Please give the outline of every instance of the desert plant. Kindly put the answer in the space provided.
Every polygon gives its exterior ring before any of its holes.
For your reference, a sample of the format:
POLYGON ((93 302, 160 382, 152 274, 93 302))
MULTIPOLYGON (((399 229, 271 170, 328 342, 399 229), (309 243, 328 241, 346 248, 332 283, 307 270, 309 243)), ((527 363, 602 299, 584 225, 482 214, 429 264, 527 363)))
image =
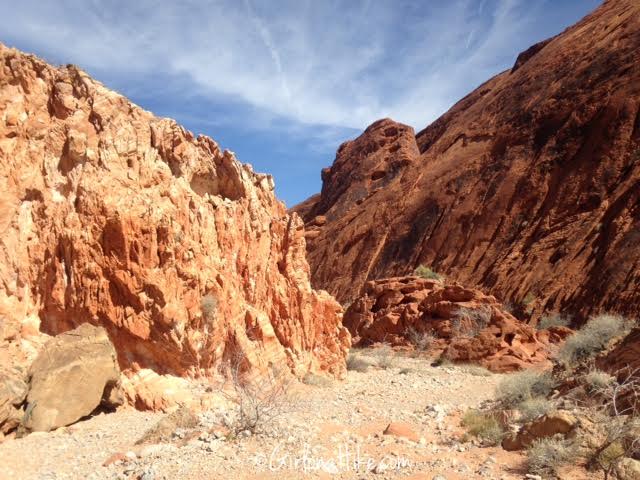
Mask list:
POLYGON ((222 394, 233 403, 235 407, 226 421, 226 427, 230 429, 231 436, 235 437, 242 432, 258 433, 262 432, 280 417, 284 416, 290 407, 293 399, 291 392, 292 380, 291 375, 286 371, 273 367, 267 371, 252 375, 250 373, 249 366, 244 356, 239 355, 232 358, 226 366, 225 375, 229 378, 232 388, 230 393, 223 389, 222 394))
POLYGON ((568 327, 571 321, 570 317, 562 315, 558 313, 552 313, 547 315, 542 316, 537 325, 537 330, 547 329, 553 327, 568 327))
POLYGON ((387 344, 382 344, 379 348, 375 349, 373 353, 376 358, 376 362, 379 367, 385 369, 392 368, 395 363, 394 352, 391 346, 387 344))
POLYGON ((553 437, 546 438, 535 440, 531 446, 526 450, 528 469, 531 473, 539 475, 548 476, 557 475, 558 470, 561 466, 566 465, 573 461, 576 455, 576 449, 573 443, 567 440, 553 437))
POLYGON ((435 340, 435 336, 430 332, 421 332, 414 328, 415 327, 410 327, 406 333, 406 338, 415 346, 416 350, 420 351, 424 351, 428 350, 435 340))
POLYGON ((558 359, 566 366, 570 366, 576 363, 590 358, 594 356, 605 349, 613 339, 623 334, 628 327, 628 323, 620 316, 607 314, 603 314, 591 318, 580 330, 567 339, 565 343, 558 353, 558 359))
POLYGON ((478 410, 470 409, 463 415, 462 424, 466 429, 468 434, 478 438, 488 445, 496 445, 501 442, 505 434, 504 430, 496 418, 490 414, 484 413, 478 410))
POLYGON ((582 378, 583 382, 587 389, 591 392, 598 392, 607 389, 612 383, 616 381, 614 377, 607 373, 603 371, 596 369, 591 369, 588 373, 584 374, 582 378))
POLYGON ((322 388, 330 387, 333 383, 329 378, 308 372, 303 378, 302 381, 304 384, 313 386, 324 387, 322 388))
POLYGON ((488 326, 492 317, 492 313, 491 309, 482 307, 473 309, 464 307, 462 307, 457 310, 452 319, 451 322, 452 329, 456 335, 474 337, 481 333, 479 332, 488 326))
POLYGON ((517 405, 517 409, 521 415, 521 420, 524 422, 528 422, 548 413, 553 409, 553 403, 545 398, 538 397, 536 398, 532 398, 525 400, 517 405))
POLYGON ((353 353, 350 353, 347 358, 346 365, 348 371, 355 371, 363 373, 367 371, 371 364, 358 355, 353 353))
POLYGON ((217 309, 217 298, 212 294, 210 293, 202 297, 200 305, 203 317, 208 323, 212 323, 215 321, 217 309))
POLYGON ((497 399, 504 405, 510 407, 514 407, 527 400, 538 397, 545 397, 551 392, 555 385, 555 382, 551 374, 547 372, 538 372, 530 370, 525 370, 510 375, 501 380, 497 387, 497 399))
POLYGON ((463 368, 464 371, 474 376, 487 377, 493 375, 493 373, 489 370, 481 366, 477 365, 465 365, 463 368))
POLYGON ((424 265, 419 265, 414 271, 414 275, 418 276, 422 278, 427 279, 443 280, 443 276, 439 274, 431 269, 431 268, 424 265))

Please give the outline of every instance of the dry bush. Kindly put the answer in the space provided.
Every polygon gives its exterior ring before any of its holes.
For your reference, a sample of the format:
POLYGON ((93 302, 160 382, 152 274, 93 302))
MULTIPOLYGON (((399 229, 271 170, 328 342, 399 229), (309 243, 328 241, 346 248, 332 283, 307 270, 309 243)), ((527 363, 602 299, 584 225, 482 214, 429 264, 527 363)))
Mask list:
POLYGON ((499 444, 505 436, 505 431, 495 417, 489 414, 477 410, 471 409, 465 413, 462 420, 462 424, 466 429, 468 434, 478 438, 486 444, 491 446, 499 444))
POLYGON ((386 369, 392 368, 395 364, 395 360, 393 348, 387 344, 383 344, 374 350, 373 354, 376 359, 377 366, 381 368, 386 369))
POLYGON ((603 390, 613 384, 616 380, 613 376, 603 371, 596 369, 591 369, 589 372, 582 376, 582 380, 586 387, 588 391, 593 392, 598 392, 603 390))
POLYGON ((474 309, 460 307, 451 320, 452 331, 453 330, 457 336, 462 336, 475 337, 485 328, 489 325, 492 317, 492 312, 490 308, 484 308, 482 307, 474 309))
POLYGON ((350 352, 347 358, 346 365, 348 371, 355 371, 363 373, 367 371, 370 367, 370 363, 358 355, 350 352))
POLYGON ((443 280, 443 276, 432 270, 431 268, 424 265, 419 265, 414 271, 414 275, 418 276, 422 278, 427 279, 443 280))
POLYGON ((233 438, 242 432, 261 433, 278 419, 285 415, 290 408, 293 400, 291 389, 293 382, 289 372, 275 367, 270 368, 267 372, 251 375, 245 357, 236 355, 228 364, 224 373, 230 380, 232 387, 232 392, 222 391, 223 395, 235 405, 226 425, 229 429, 233 438))
POLYGON ((553 327, 568 327, 571 322, 571 318, 567 316, 564 316, 559 313, 551 313, 541 317, 536 327, 539 330, 547 329, 553 327))
POLYGON ((487 377, 493 375, 493 372, 481 366, 477 365, 463 365, 463 371, 474 376, 487 377))
POLYGON ((554 406, 553 402, 541 397, 533 398, 525 400, 517 405, 517 409, 521 415, 521 420, 526 423, 536 419, 537 418, 548 413, 553 410, 554 406))
POLYGON ((552 391, 555 386, 555 382, 551 374, 547 372, 538 372, 530 370, 525 370, 510 375, 504 378, 497 386, 497 399, 504 405, 508 407, 513 407, 525 401, 538 397, 545 397, 552 391))
POLYGON ((527 459, 528 469, 531 473, 543 476, 557 476, 559 468, 572 462, 576 457, 576 448, 572 442, 564 439, 550 437, 536 440, 527 450, 527 459))
POLYGON ((212 294, 208 294, 202 297, 200 305, 203 316, 204 319, 210 324, 214 322, 216 318, 217 306, 217 298, 212 294))
POLYGON ((332 380, 329 378, 308 372, 303 378, 302 381, 304 384, 314 386, 326 388, 332 386, 333 384, 332 380))
POLYGON ((435 336, 430 332, 421 332, 414 328, 415 327, 410 327, 406 332, 405 336, 410 343, 415 346, 416 350, 421 351, 427 351, 433 344, 435 340, 435 336))
POLYGON ((565 366, 570 367, 581 361, 591 358, 606 348, 613 339, 624 334, 629 325, 624 318, 616 315, 602 314, 591 318, 580 330, 567 339, 565 343, 558 353, 558 358, 565 366))

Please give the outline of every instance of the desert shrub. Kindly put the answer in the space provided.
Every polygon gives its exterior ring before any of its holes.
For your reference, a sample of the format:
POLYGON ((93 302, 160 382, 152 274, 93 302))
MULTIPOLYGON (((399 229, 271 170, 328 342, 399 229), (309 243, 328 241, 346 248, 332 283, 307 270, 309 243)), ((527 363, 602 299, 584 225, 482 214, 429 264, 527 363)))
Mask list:
POLYGON ((355 371, 363 373, 367 371, 370 365, 370 363, 358 355, 356 354, 350 353, 347 358, 346 365, 348 371, 355 371))
POLYGON ((451 321, 452 330, 459 336, 467 336, 474 337, 478 335, 480 331, 488 326, 492 317, 492 312, 490 308, 479 308, 473 309, 462 307, 457 310, 451 321))
POLYGON ((536 440, 527 450, 527 459, 528 469, 531 473, 544 476, 548 476, 557 475, 559 468, 572 462, 576 455, 576 449, 570 441, 551 437, 536 440))
POLYGON ((439 274, 431 269, 431 268, 424 265, 419 265, 414 271, 414 275, 418 276, 425 279, 443 280, 443 276, 439 274))
POLYGON ((480 439, 487 445, 496 445, 501 442, 505 434, 504 430, 496 418, 489 414, 477 410, 471 409, 465 413, 462 420, 462 424, 466 429, 468 434, 480 439))
POLYGON ((318 375, 309 372, 303 377, 302 382, 307 385, 322 387, 324 388, 329 387, 333 384, 332 380, 326 377, 318 375))
POLYGON ((577 362, 585 360, 594 356, 605 349, 611 340, 623 334, 627 328, 627 324, 623 318, 617 315, 603 314, 592 318, 586 323, 584 327, 568 338, 558 354, 558 359, 567 366, 573 365, 577 362))
POLYGON ((565 327, 569 326, 571 319, 558 313, 552 313, 547 315, 542 316, 540 320, 537 325, 537 330, 547 329, 553 327, 565 327))
POLYGON ((474 376, 487 377, 493 375, 493 373, 489 370, 481 366, 477 365, 465 365, 463 368, 464 371, 474 376))
POLYGON ((216 317, 217 305, 217 298, 212 294, 208 294, 201 298, 201 310, 204 318, 210 323, 214 321, 216 317))
POLYGON ((424 351, 428 350, 435 340, 434 335, 430 332, 421 332, 410 326, 406 333, 406 338, 415 346, 416 350, 420 351, 424 351))
POLYGON ((548 413, 553 409, 553 403, 545 398, 539 397, 535 398, 532 398, 525 400, 517 405, 517 409, 520 413, 523 422, 528 422, 548 413))
POLYGON ((391 346, 387 344, 382 344, 379 348, 375 349, 373 353, 376 358, 376 362, 379 367, 385 369, 392 368, 395 363, 394 352, 391 346))
POLYGON ((607 472, 611 471, 620 460, 625 457, 627 452, 622 443, 618 441, 615 441, 598 453, 595 459, 598 465, 603 471, 607 472))
POLYGON ((497 391, 497 398, 503 405, 513 407, 525 401, 538 397, 546 397, 554 388, 555 382, 550 373, 544 372, 538 372, 530 370, 526 370, 509 375, 498 384, 497 391))
POLYGON ((257 375, 250 375, 245 357, 239 356, 230 361, 225 372, 231 382, 232 392, 222 390, 223 395, 235 405, 226 421, 226 426, 230 431, 232 438, 243 432, 259 433, 263 432, 279 418, 284 417, 291 406, 293 398, 291 393, 292 379, 290 374, 284 370, 273 367, 268 371, 257 375))
POLYGON ((594 392, 601 391, 605 389, 615 382, 615 378, 607 373, 603 371, 596 369, 592 369, 582 377, 583 382, 589 391, 594 392))

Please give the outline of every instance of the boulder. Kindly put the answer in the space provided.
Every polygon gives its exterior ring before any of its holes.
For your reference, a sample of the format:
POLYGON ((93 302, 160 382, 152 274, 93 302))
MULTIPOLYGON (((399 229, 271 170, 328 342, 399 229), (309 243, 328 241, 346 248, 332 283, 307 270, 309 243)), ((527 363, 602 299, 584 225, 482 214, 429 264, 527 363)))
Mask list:
POLYGON ((15 429, 19 424, 24 413, 21 406, 26 398, 27 392, 27 387, 25 375, 20 369, 6 369, 4 368, 0 370, 0 433, 6 434, 15 429))
POLYGON ((536 440, 553 436, 557 434, 567 435, 577 427, 578 421, 573 415, 560 411, 547 414, 524 425, 521 428, 516 434, 505 437, 502 443, 502 447, 508 451, 522 450, 530 446, 536 440))
POLYGON ((640 461, 630 458, 624 458, 620 460, 616 468, 617 478, 620 480, 640 480, 640 461))
POLYGON ((77 328, 59 335, 48 341, 30 368, 29 374, 30 380, 26 411, 22 424, 26 431, 47 431, 71 424, 95 411, 104 399, 111 396, 112 390, 119 380, 120 375, 115 349, 104 328, 83 324, 77 328))

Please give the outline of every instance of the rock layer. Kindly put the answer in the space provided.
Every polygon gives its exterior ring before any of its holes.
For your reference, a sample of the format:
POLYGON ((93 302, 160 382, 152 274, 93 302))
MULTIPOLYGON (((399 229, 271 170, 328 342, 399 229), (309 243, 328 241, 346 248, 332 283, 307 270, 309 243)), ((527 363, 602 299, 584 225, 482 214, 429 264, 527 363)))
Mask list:
POLYGON ((407 274, 422 263, 468 286, 478 287, 537 316, 545 310, 566 311, 583 320, 592 312, 610 310, 633 315, 640 307, 640 63, 640 3, 634 0, 610 0, 566 31, 521 53, 513 69, 501 73, 474 90, 428 127, 415 135, 411 128, 387 119, 372 124, 360 137, 341 146, 331 167, 322 171, 322 192, 294 209, 305 219, 313 284, 332 293, 343 303, 357 298, 367 280, 407 274))
MULTIPOLYGON (((169 119, 158 118, 105 87, 74 66, 55 68, 34 57, 0 45, 0 286, 0 312, 4 345, 24 345, 44 333, 55 335, 87 322, 104 327, 116 348, 120 367, 128 369, 148 368, 160 373, 184 375, 211 371, 227 358, 243 355, 250 367, 265 368, 270 364, 286 365, 299 376, 310 371, 341 375, 350 337, 341 324, 341 307, 325 292, 311 290, 305 251, 304 229, 299 217, 288 215, 283 204, 274 197, 272 177, 252 172, 251 166, 239 163, 231 151, 222 151, 209 137, 193 135, 169 119)), ((38 349, 19 348, 25 358, 33 359, 38 349)))
POLYGON ((355 345, 369 345, 380 341, 394 345, 415 345, 427 341, 434 347, 443 350, 442 356, 452 362, 477 363, 497 372, 511 371, 532 366, 549 366, 555 343, 560 343, 571 331, 563 327, 537 331, 513 317, 493 296, 484 295, 478 290, 464 288, 458 284, 445 284, 441 281, 408 276, 367 282, 362 296, 355 300, 345 312, 344 324, 352 334, 355 345))

